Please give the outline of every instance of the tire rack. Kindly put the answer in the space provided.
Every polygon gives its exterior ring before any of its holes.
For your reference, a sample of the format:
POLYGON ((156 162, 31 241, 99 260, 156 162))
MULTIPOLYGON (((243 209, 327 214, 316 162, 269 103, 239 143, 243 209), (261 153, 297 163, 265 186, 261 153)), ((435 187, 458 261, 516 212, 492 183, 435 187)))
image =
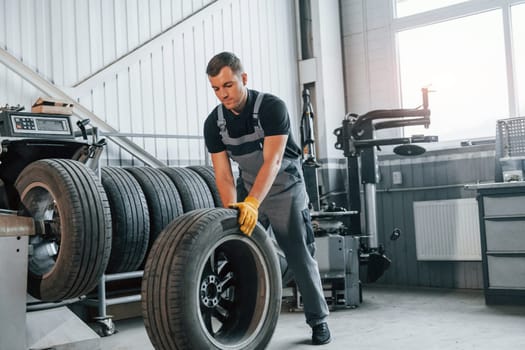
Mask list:
MULTIPOLYGON (((93 318, 102 328, 102 336, 108 336, 112 335, 117 331, 113 320, 113 316, 107 314, 107 306, 123 304, 141 301, 141 294, 134 294, 126 296, 111 298, 107 298, 106 287, 107 282, 127 280, 137 278, 141 278, 144 273, 143 270, 110 274, 103 274, 100 279, 97 289, 97 299, 91 298, 83 300, 82 303, 88 306, 96 307, 99 315, 93 318)), ((202 136, 189 135, 187 136, 163 134, 159 135, 132 133, 119 133, 101 132, 95 127, 87 133, 93 134, 96 140, 99 136, 118 137, 134 137, 178 139, 196 139, 203 140, 202 136)), ((101 170, 98 163, 95 170, 99 178, 101 178, 101 170)), ((205 166, 209 165, 208 157, 205 160, 205 166)), ((127 151, 133 156, 133 152, 127 151)))
MULTIPOLYGON (((100 279, 97 290, 97 299, 92 298, 84 300, 83 303, 89 306, 97 307, 98 315, 94 319, 102 326, 102 336, 108 336, 114 334, 116 330, 112 320, 112 316, 107 314, 107 306, 141 301, 141 294, 134 294, 120 297, 108 298, 106 291, 106 283, 114 281, 134 279, 135 278, 141 278, 144 272, 143 270, 109 274, 103 274, 100 279)), ((191 171, 195 171, 195 175, 202 179, 203 186, 209 187, 211 179, 208 177, 207 182, 204 177, 206 173, 202 166, 192 167, 188 167, 191 171)), ((198 209, 199 204, 204 206, 202 207, 216 207, 218 202, 218 193, 214 194, 210 192, 209 202, 205 203, 197 200, 195 209, 198 209)), ((176 189, 176 185, 174 180, 170 177, 170 182, 176 189)))
MULTIPOLYGON (((117 331, 111 315, 107 315, 107 306, 123 304, 141 301, 141 294, 134 294, 126 296, 111 298, 107 298, 106 287, 107 282, 133 279, 143 277, 144 270, 138 270, 129 272, 109 274, 103 274, 100 279, 97 289, 97 299, 91 298, 81 301, 85 305, 97 308, 98 314, 94 319, 102 328, 102 336, 108 336, 112 335, 117 331)), ((93 134, 96 140, 99 136, 116 137, 133 137, 179 139, 196 139, 203 140, 203 136, 190 135, 184 136, 182 135, 156 134, 108 132, 100 132, 95 126, 87 134, 93 134)), ((100 180, 101 176, 101 168, 97 161, 95 170, 100 180)), ((209 166, 209 159, 205 157, 205 166, 209 166)), ((133 156, 135 156, 133 152, 126 150, 133 156)))

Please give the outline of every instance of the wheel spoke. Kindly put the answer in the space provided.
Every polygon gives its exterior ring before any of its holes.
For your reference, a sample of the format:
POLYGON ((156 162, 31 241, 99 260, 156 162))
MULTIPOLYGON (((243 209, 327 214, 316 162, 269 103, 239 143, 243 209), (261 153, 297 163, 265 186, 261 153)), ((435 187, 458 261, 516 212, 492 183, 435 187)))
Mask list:
POLYGON ((222 258, 218 264, 217 273, 218 276, 221 277, 227 274, 231 271, 231 264, 228 260, 224 255, 225 254, 221 254, 222 256, 222 258))
POLYGON ((219 284, 220 287, 222 291, 226 291, 229 288, 233 286, 235 281, 233 272, 228 272, 224 278, 223 278, 219 284))
POLYGON ((207 275, 214 274, 214 257, 213 259, 214 254, 212 253, 210 257, 206 262, 204 268, 201 279, 205 279, 207 275))
POLYGON ((217 275, 221 276, 222 275, 227 271, 230 264, 229 265, 228 260, 224 259, 222 261, 221 259, 217 265, 217 275))
POLYGON ((204 320, 205 326, 209 333, 213 335, 214 334, 212 322, 212 316, 213 310, 205 307, 203 309, 202 315, 204 320))
POLYGON ((229 320, 230 315, 229 311, 220 306, 220 304, 214 308, 213 316, 219 321, 223 324, 229 320))
POLYGON ((213 250, 210 255, 210 258, 208 262, 210 264, 211 272, 216 273, 216 250, 213 250))

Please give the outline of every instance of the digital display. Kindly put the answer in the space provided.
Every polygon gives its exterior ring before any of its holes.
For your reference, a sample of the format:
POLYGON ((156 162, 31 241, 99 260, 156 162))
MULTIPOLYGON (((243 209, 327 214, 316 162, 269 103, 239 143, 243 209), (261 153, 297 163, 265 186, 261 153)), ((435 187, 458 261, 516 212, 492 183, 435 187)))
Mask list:
POLYGON ((55 138, 75 138, 69 116, 33 114, 27 113, 8 113, 4 112, 0 114, 0 123, 2 117, 7 117, 8 120, 10 132, 12 136, 25 135, 33 137, 42 138, 50 137, 55 138))
POLYGON ((38 130, 45 131, 66 131, 67 129, 64 122, 62 120, 44 119, 38 118, 40 119, 36 119, 36 125, 38 130))

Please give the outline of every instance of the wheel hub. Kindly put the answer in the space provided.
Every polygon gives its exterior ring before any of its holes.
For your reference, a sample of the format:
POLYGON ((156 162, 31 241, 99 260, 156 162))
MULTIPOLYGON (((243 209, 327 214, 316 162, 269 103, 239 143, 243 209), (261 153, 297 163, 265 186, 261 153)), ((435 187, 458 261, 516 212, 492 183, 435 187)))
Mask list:
POLYGON ((222 287, 219 280, 217 276, 213 275, 209 275, 201 282, 200 293, 201 301, 206 307, 211 308, 216 307, 219 303, 221 296, 222 291, 222 287))

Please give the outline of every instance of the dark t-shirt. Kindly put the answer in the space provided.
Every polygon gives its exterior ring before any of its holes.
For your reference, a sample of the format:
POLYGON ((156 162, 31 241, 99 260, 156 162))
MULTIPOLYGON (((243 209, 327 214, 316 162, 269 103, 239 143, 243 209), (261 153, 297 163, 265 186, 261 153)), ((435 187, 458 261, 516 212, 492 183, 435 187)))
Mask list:
MULTIPOLYGON (((223 108, 224 115, 226 123, 226 127, 230 137, 237 138, 254 132, 253 119, 252 121, 254 104, 259 92, 252 90, 248 90, 248 99, 245 107, 239 115, 235 115, 230 111, 222 107, 222 104, 218 105, 208 116, 204 125, 204 136, 207 148, 210 153, 217 153, 226 150, 226 147, 222 141, 219 128, 217 124, 218 114, 218 108, 223 108)), ((284 156, 288 158, 297 158, 301 155, 301 150, 294 141, 290 132, 290 120, 285 103, 277 97, 271 94, 265 93, 259 110, 259 120, 265 136, 288 135, 288 138, 284 156)), ((242 149, 242 147, 236 151, 242 154, 253 152, 251 148, 242 149)))

